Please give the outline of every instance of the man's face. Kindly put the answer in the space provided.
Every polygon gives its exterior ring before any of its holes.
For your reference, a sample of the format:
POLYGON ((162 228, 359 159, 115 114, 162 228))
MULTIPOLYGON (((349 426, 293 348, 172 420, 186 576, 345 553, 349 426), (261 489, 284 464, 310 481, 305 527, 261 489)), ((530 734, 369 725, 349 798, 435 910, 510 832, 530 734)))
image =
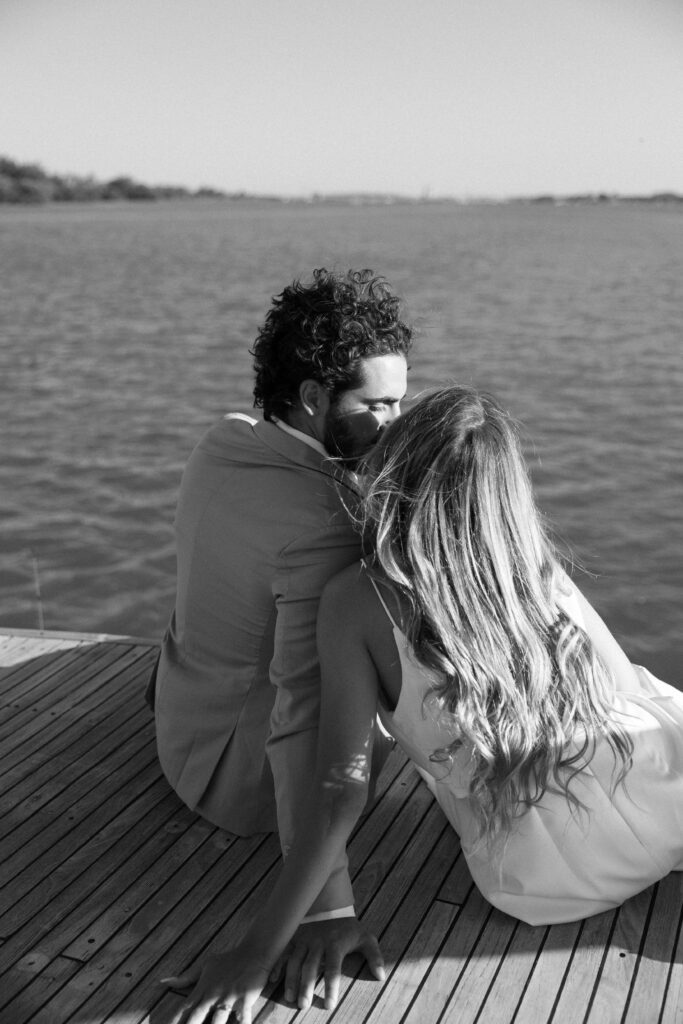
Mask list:
POLYGON ((326 416, 324 443, 329 453, 347 460, 352 467, 368 452, 377 441, 383 429, 400 415, 400 401, 405 397, 407 381, 407 365, 405 357, 400 354, 387 354, 369 358, 362 361, 359 387, 341 392, 330 407, 326 416))

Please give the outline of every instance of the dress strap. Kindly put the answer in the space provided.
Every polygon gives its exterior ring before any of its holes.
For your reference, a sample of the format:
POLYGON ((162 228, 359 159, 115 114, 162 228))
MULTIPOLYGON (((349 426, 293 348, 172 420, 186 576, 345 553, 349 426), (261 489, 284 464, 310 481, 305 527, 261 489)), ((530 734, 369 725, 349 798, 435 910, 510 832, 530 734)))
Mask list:
POLYGON ((396 622, 390 611, 386 602, 382 595, 378 585, 368 570, 365 560, 361 560, 361 563, 366 573, 367 577, 372 585, 379 600, 383 608, 394 628, 400 630, 400 626, 396 622))

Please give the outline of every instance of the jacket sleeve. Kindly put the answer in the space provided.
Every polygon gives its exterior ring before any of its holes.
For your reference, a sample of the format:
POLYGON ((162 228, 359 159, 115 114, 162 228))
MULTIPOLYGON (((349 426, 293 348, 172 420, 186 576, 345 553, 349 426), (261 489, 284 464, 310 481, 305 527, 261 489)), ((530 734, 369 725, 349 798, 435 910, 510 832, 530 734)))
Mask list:
MULTIPOLYGON (((359 536, 346 524, 309 534, 289 545, 282 554, 281 567, 274 584, 277 613, 270 676, 276 690, 267 749, 274 780, 280 841, 284 858, 288 852, 310 796, 315 774, 320 706, 320 673, 316 645, 316 626, 319 601, 324 586, 333 575, 360 558, 359 536)), ((314 913, 351 905, 353 897, 345 852, 340 857, 325 887, 311 908, 314 913)))

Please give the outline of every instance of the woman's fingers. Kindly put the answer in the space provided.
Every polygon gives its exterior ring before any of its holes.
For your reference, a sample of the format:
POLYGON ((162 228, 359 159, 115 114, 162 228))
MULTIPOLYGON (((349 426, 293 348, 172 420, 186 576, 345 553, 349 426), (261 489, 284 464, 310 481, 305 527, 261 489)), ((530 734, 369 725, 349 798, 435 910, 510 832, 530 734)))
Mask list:
POLYGON ((237 1019, 242 1024, 252 1024, 252 1007, 255 1000, 245 1001, 241 1007, 236 1007, 234 1012, 237 1019))
POLYGON ((284 992, 285 998, 288 1002, 295 1002, 299 991, 299 987, 302 964, 304 958, 305 950, 298 946, 290 949, 286 967, 284 992))
POLYGON ((315 986, 321 971, 321 960, 322 950, 318 948, 312 948, 303 962, 300 975, 298 999, 297 1004, 300 1009, 308 1009, 312 1003, 315 986))
POLYGON ((386 974, 384 960, 377 939, 373 934, 366 932, 359 948, 365 959, 369 969, 377 981, 383 982, 386 974))
MULTIPOLYGON (((213 1004, 213 1017, 211 1017, 211 1024, 227 1024, 233 1008, 230 1004, 224 1003, 213 1004)), ((251 1019, 251 1015, 249 1015, 249 1022, 251 1019)), ((243 1019, 238 1016, 238 1019, 243 1019)))
POLYGON ((217 1006, 217 1000, 205 999, 195 999, 184 1004, 178 1008, 171 1019, 169 1024, 202 1024, 209 1021, 213 1024, 227 1024, 232 1010, 231 1006, 217 1006))
POLYGON ((341 978, 343 954, 340 948, 336 950, 328 950, 325 962, 324 980, 325 984, 324 1005, 326 1009, 335 1009, 338 1000, 341 978))
POLYGON ((195 984, 199 979, 201 970, 197 967, 186 972, 179 976, 166 977, 159 979, 160 983, 168 986, 166 987, 183 989, 195 984))

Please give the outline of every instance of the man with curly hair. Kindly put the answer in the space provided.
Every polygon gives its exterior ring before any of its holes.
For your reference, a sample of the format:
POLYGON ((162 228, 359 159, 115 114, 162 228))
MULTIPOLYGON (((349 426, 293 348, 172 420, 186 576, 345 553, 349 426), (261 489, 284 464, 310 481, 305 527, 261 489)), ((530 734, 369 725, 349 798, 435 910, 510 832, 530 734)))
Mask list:
MULTIPOLYGON (((157 747, 162 768, 181 800, 211 822, 241 836, 278 829, 285 856, 307 797, 315 769, 319 698, 319 672, 315 634, 319 597, 327 580, 360 557, 360 539, 350 520, 359 489, 355 471, 384 428, 398 416, 405 389, 412 329, 401 319, 400 302, 383 279, 367 270, 340 275, 320 269, 309 284, 293 283, 274 299, 252 350, 255 373, 254 404, 263 409, 263 420, 231 413, 210 429, 192 453, 182 479, 176 518, 178 579, 176 605, 162 645, 155 686, 157 747)), ((286 994, 309 1004, 320 959, 324 957, 328 1002, 334 1002, 343 954, 360 947, 376 973, 382 964, 373 938, 352 928, 352 893, 345 860, 338 865, 313 907, 287 965, 286 994)))

